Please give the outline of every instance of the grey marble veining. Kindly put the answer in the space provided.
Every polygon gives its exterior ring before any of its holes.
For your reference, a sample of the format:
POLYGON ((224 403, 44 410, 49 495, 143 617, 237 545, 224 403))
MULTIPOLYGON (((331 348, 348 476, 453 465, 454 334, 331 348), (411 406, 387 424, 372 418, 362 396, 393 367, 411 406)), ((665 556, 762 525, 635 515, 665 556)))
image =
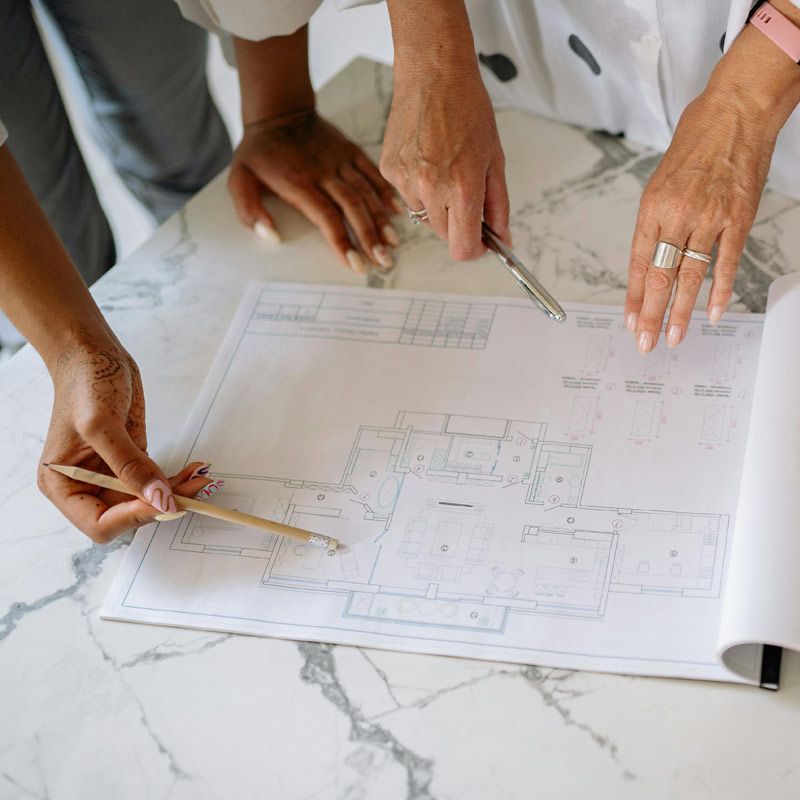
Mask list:
MULTIPOLYGON (((0 367, 0 713, 0 800, 7 798, 271 798, 477 800, 500 798, 795 798, 800 790, 800 660, 787 656, 782 691, 776 695, 741 687, 603 675, 101 621, 96 613, 126 550, 127 537, 105 547, 94 546, 68 525, 34 488, 34 470, 48 421, 52 389, 37 356, 27 349, 0 367)), ((96 287, 94 294, 141 366, 147 393, 151 453, 166 460, 249 278, 363 284, 366 280, 340 268, 315 231, 292 210, 271 204, 287 245, 272 249, 239 225, 219 178, 96 287)), ((622 139, 572 128, 512 111, 500 111, 498 121, 508 160, 515 247, 560 299, 620 303, 624 297, 628 247, 640 194, 659 157, 622 139)), ((369 286, 514 295, 516 287, 490 256, 472 264, 450 264, 443 246, 429 230, 399 221, 402 243, 395 272, 367 275, 369 286)), ((770 280, 793 268, 800 232, 798 202, 768 192, 747 246, 736 288, 735 308, 762 311, 770 280)), ((340 74, 322 93, 321 106, 337 125, 377 155, 391 98, 389 69, 361 60, 340 74)))

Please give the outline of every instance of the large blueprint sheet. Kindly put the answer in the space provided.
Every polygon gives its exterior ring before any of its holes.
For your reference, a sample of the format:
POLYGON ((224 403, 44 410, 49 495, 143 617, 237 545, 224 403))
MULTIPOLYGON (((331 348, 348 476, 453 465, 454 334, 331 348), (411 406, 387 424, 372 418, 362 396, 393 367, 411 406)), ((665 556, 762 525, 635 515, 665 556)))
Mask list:
POLYGON ((564 325, 550 322, 526 300, 285 284, 251 284, 176 451, 174 468, 196 459, 211 459, 226 488, 214 502, 336 537, 347 547, 333 553, 194 515, 138 531, 102 614, 117 619, 565 667, 732 680, 715 658, 724 584, 763 322, 762 316, 730 314, 715 328, 698 315, 685 344, 640 357, 623 325, 622 309, 574 304, 564 325))

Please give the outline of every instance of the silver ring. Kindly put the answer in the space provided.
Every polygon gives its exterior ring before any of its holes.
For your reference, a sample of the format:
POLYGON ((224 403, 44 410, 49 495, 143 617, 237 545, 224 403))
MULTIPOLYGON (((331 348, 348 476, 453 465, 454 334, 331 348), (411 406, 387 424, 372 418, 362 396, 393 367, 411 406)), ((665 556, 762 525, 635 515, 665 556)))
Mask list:
POLYGON ((683 248, 683 254, 688 257, 697 260, 710 264, 712 259, 711 255, 702 253, 692 250, 688 248, 683 248))
POLYGON ((653 266, 659 269, 670 270, 676 268, 679 264, 683 255, 683 249, 664 241, 659 241, 656 246, 651 262, 653 266))
POLYGON ((408 217, 413 224, 419 224, 423 222, 428 220, 428 214, 427 209, 423 208, 417 211, 407 208, 408 217))

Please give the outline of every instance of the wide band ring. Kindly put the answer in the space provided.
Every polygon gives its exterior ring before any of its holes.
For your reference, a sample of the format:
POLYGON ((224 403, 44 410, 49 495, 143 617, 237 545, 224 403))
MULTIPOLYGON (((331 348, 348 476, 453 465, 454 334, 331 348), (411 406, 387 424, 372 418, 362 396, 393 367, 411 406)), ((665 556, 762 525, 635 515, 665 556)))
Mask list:
POLYGON ((423 208, 417 211, 407 208, 408 217, 413 224, 419 224, 428 220, 428 214, 427 209, 423 208))
POLYGON ((677 268, 683 256, 683 249, 664 241, 658 241, 652 257, 652 265, 659 269, 669 270, 677 268))
POLYGON ((688 248, 684 248, 682 252, 687 257, 704 262, 710 264, 712 260, 711 254, 706 254, 695 251, 688 248))

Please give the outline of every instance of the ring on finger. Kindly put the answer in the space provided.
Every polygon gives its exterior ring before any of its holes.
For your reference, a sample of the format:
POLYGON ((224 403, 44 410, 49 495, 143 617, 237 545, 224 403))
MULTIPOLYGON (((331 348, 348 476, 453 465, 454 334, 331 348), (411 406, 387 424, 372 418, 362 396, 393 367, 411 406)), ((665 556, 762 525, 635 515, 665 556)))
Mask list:
POLYGON ((423 208, 417 211, 407 208, 408 217, 413 224, 419 224, 428 220, 429 216, 427 210, 423 208))
POLYGON ((656 245, 651 262, 654 267, 665 270, 671 270, 677 268, 679 265, 684 253, 683 249, 665 241, 659 241, 656 245))
POLYGON ((692 250, 685 246, 682 251, 684 256, 710 264, 712 259, 711 255, 692 250))

